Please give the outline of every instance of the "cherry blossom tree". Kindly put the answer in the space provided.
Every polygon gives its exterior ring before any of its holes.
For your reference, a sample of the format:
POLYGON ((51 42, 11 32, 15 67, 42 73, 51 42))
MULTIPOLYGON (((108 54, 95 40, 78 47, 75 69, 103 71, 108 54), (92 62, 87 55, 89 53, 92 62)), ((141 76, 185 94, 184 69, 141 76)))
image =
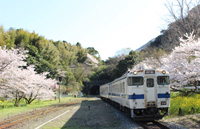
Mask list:
POLYGON ((3 48, 4 49, 0 48, 0 96, 2 97, 15 98, 15 106, 17 106, 17 104, 23 97, 23 92, 24 88, 20 85, 16 83, 20 83, 21 79, 18 77, 20 74, 22 70, 20 67, 26 65, 26 62, 22 61, 27 57, 23 54, 25 54, 25 51, 21 51, 18 49, 8 50, 7 51, 5 47, 3 48))
POLYGON ((49 73, 37 74, 35 73, 33 65, 32 67, 27 67, 29 68, 24 71, 24 82, 23 80, 24 85, 29 89, 24 92, 24 99, 25 99, 27 104, 29 104, 35 100, 35 99, 39 99, 46 100, 55 97, 55 94, 52 89, 53 87, 57 82, 56 80, 48 79, 47 80, 46 75, 49 73))
POLYGON ((150 57, 148 58, 147 58, 141 62, 139 64, 135 65, 133 69, 139 69, 137 70, 142 69, 156 69, 161 67, 161 62, 162 64, 161 59, 163 57, 161 57, 158 59, 152 58, 154 57, 150 57))
POLYGON ((171 54, 168 56, 164 58, 162 58, 162 64, 161 68, 166 69, 171 75, 171 79, 172 85, 177 86, 182 86, 187 85, 192 83, 195 88, 197 89, 198 82, 200 79, 200 39, 195 40, 195 36, 192 34, 189 35, 187 34, 184 36, 188 38, 186 39, 180 38, 181 44, 180 42, 180 46, 175 47, 171 54))
POLYGON ((172 52, 168 55, 165 55, 161 57, 156 59, 152 57, 146 59, 139 64, 134 67, 134 69, 139 69, 139 67, 143 66, 143 68, 156 69, 163 69, 167 70, 170 73, 171 85, 176 87, 177 86, 184 86, 189 84, 193 84, 193 86, 197 89, 198 82, 200 79, 200 39, 195 40, 195 36, 192 34, 189 35, 187 34, 185 35, 186 39, 180 38, 181 44, 180 42, 180 46, 175 47, 172 52))
POLYGON ((56 80, 49 79, 45 78, 47 73, 40 74, 37 74, 34 70, 34 66, 27 66, 25 61, 24 60, 27 56, 25 55, 26 51, 20 50, 19 49, 7 50, 4 48, 0 48, 0 97, 7 97, 13 99, 15 99, 15 106, 19 105, 20 100, 24 98, 26 101, 28 105, 36 99, 49 99, 55 97, 55 94, 52 89, 56 82, 56 80), (28 68, 23 68, 23 66, 25 66, 28 68))

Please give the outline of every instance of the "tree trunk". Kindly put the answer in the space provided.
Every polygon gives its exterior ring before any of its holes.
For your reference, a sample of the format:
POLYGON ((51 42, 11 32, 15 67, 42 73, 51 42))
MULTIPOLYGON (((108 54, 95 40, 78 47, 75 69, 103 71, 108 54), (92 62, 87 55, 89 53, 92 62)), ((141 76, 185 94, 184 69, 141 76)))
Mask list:
POLYGON ((14 105, 15 107, 19 107, 20 103, 19 100, 16 100, 14 105))

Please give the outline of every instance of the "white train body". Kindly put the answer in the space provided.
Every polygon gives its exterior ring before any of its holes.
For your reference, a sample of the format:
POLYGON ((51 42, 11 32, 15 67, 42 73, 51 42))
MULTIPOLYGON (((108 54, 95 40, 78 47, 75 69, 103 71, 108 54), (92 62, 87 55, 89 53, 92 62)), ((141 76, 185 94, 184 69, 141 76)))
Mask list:
POLYGON ((127 112, 128 111, 131 117, 137 119, 141 119, 145 118, 146 120, 153 119, 161 119, 164 115, 168 114, 168 109, 170 105, 170 90, 169 77, 169 73, 163 70, 164 71, 156 70, 140 70, 142 71, 138 71, 130 72, 117 79, 110 83, 105 84, 101 86, 100 87, 100 95, 102 99, 112 103, 113 104, 118 107, 122 110, 127 112))

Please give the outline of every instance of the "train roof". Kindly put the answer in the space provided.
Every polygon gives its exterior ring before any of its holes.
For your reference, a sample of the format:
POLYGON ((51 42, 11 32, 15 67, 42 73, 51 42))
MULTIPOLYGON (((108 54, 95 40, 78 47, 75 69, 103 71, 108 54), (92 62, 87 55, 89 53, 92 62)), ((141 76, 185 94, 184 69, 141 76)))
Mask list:
POLYGON ((136 76, 140 75, 138 76, 147 75, 152 75, 153 74, 167 76, 165 75, 169 76, 169 74, 166 70, 156 69, 145 69, 143 70, 138 70, 132 71, 128 71, 123 75, 121 77, 117 78, 111 82, 105 84, 103 85, 108 85, 116 82, 117 81, 124 79, 129 76, 136 76))
POLYGON ((140 70, 130 71, 128 75, 138 75, 140 72, 140 75, 145 75, 143 76, 147 75, 146 76, 154 74, 157 75, 169 75, 169 74, 166 70, 156 69, 146 69, 144 70, 140 70))

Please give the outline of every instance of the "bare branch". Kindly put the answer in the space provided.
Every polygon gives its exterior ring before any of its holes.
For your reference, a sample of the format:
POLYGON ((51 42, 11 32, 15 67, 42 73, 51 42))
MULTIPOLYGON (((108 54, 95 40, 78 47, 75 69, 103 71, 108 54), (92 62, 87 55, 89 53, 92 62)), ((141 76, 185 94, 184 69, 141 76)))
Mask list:
POLYGON ((174 11, 172 2, 170 5, 170 2, 167 0, 165 1, 167 1, 167 5, 166 3, 165 6, 169 12, 175 20, 176 22, 178 19, 175 14, 174 11))

